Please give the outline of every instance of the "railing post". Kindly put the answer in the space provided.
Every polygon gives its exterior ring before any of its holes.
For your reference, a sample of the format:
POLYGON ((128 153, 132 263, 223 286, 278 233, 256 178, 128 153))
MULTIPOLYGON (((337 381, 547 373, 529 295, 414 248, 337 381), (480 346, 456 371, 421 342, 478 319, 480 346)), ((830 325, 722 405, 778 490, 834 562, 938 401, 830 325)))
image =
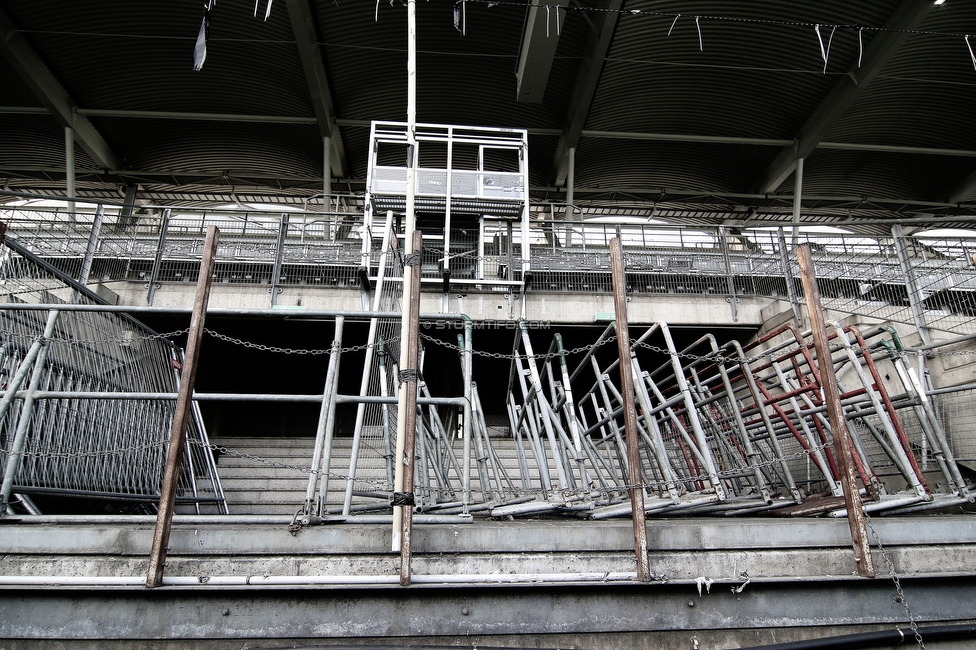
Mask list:
POLYGON ((802 326, 802 316, 798 299, 795 288, 794 280, 792 269, 787 251, 787 244, 783 228, 779 227, 777 231, 778 235, 779 251, 781 268, 786 285, 788 298, 793 312, 794 320, 798 326, 802 326))
POLYGON ((19 473, 23 457, 23 450, 25 445, 35 399, 34 394, 44 373, 45 365, 49 349, 49 340, 53 334, 59 314, 58 310, 50 310, 43 334, 34 343, 8 386, 0 411, 0 417, 4 415, 20 385, 25 377, 33 362, 33 369, 26 396, 21 409, 13 438, 8 451, 0 494, 0 515, 6 514, 15 476, 19 473))
POLYGON ((171 426, 167 458, 161 490, 156 525, 152 542, 146 586, 151 588, 160 586, 162 581, 181 464, 187 424, 191 409, 191 401, 211 284, 219 229, 212 225, 207 232, 197 285, 178 395, 171 426))
POLYGON ((796 249, 817 358, 825 404, 827 409, 843 492, 851 536, 854 548, 858 574, 864 577, 874 577, 875 573, 866 526, 866 520, 855 476, 850 436, 839 394, 819 291, 809 244, 804 244, 796 249))
POLYGON ((895 223, 891 230, 898 258, 905 280, 908 298, 913 318, 923 344, 927 346, 932 343, 924 312, 924 297, 917 283, 908 249, 905 242, 901 225, 895 223))
POLYGON ((279 286, 281 275, 281 268, 283 260, 285 243, 289 222, 289 217, 287 213, 282 213, 280 219, 276 248, 275 258, 272 273, 270 292, 271 296, 270 306, 274 308, 277 301, 277 296, 280 292, 279 286))
POLYGON ((82 263, 78 278, 79 283, 87 286, 88 281, 93 261, 94 254, 97 247, 104 214, 104 204, 98 204, 96 211, 94 215, 85 254, 82 263))
POLYGON ((737 298, 732 268, 731 263, 727 229, 723 227, 719 227, 719 241, 721 248, 727 277, 728 295, 727 300, 730 304, 732 318, 733 322, 738 322, 737 298))
POLYGON ((637 574, 638 581, 650 581, 650 573, 647 545, 644 492, 638 443, 638 432, 633 379, 633 369, 626 306, 626 282, 620 240, 618 236, 610 241, 611 267, 615 310, 620 376, 625 425, 625 439, 628 469, 628 478, 631 500, 637 574))
POLYGON ((148 284, 147 301, 147 305, 152 306, 159 276, 161 264, 166 242, 168 226, 170 219, 171 210, 167 208, 163 212, 160 224, 160 229, 156 253, 148 284))
POLYGON ((417 408, 416 404, 418 380, 420 283, 422 263, 422 234, 418 229, 414 234, 409 258, 404 264, 404 280, 407 281, 406 270, 410 271, 409 303, 404 306, 408 311, 408 326, 402 329, 401 350, 406 347, 405 364, 401 365, 399 382, 400 390, 397 418, 399 435, 402 421, 403 455, 395 457, 396 462, 403 465, 402 490, 394 495, 393 506, 399 506, 402 514, 400 548, 401 555, 400 584, 407 587, 411 581, 411 552, 412 518, 414 502, 415 442, 417 408))

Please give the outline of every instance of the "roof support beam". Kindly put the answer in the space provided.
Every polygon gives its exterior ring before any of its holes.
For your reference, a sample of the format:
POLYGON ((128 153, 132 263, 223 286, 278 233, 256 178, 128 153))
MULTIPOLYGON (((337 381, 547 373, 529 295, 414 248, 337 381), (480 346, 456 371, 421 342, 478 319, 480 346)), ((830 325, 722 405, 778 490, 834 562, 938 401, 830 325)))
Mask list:
POLYGON ((557 145, 553 165, 555 186, 560 186, 565 183, 568 167, 568 150, 577 148, 602 72, 605 60, 610 48, 624 0, 601 0, 593 17, 595 31, 591 32, 586 44, 566 118, 566 127, 557 145))
POLYGON ((963 203, 976 195, 976 171, 974 171, 953 189, 950 192, 947 201, 953 204, 963 203))
POLYGON ((340 131, 335 122, 335 112, 328 79, 324 64, 324 60, 318 40, 317 32, 309 0, 286 0, 286 5, 306 79, 317 122, 322 136, 331 139, 332 147, 331 169, 340 177, 347 173, 348 168, 340 131))
POLYGON ((569 0, 550 0, 550 5, 530 4, 527 11, 522 41, 516 73, 517 79, 517 102, 541 104, 558 44, 562 25, 565 18, 565 11, 559 11, 569 5, 569 0))
POLYGON ((885 25, 884 30, 878 33, 864 51, 861 68, 854 64, 846 75, 842 77, 820 105, 801 127, 795 138, 795 146, 785 147, 770 165, 757 187, 757 191, 762 194, 772 193, 794 172, 797 158, 807 158, 852 105, 911 35, 909 31, 917 28, 927 15, 933 5, 932 0, 904 0, 885 25))
POLYGON ((0 49, 13 67, 61 126, 73 129, 76 142, 88 153, 99 167, 105 169, 118 169, 122 167, 122 160, 111 148, 102 136, 86 117, 77 115, 75 102, 68 92, 21 33, 6 12, 0 9, 0 49))

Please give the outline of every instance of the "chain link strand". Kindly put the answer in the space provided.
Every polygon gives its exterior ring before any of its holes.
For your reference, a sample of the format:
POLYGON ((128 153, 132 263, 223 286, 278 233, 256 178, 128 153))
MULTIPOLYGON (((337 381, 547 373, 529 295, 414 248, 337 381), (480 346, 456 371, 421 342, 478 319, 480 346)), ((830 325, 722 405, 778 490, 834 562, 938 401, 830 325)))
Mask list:
POLYGON ((864 514, 867 525, 882 556, 895 587, 898 601, 903 605, 912 631, 919 648, 925 649, 922 637, 918 629, 917 623, 901 585, 900 580, 895 570, 893 561, 889 552, 882 544, 878 534, 873 526, 871 518, 865 510, 864 514))

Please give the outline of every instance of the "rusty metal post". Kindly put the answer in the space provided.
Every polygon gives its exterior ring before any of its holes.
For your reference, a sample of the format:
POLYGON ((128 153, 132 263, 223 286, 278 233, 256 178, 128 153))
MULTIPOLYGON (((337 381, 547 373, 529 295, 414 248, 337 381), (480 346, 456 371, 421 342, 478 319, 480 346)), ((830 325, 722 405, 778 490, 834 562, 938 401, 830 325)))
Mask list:
POLYGON ((404 420, 403 489, 402 494, 394 495, 394 506, 399 502, 402 506, 400 585, 407 586, 411 581, 411 545, 412 519, 414 500, 415 436, 416 428, 419 345, 419 319, 422 249, 422 234, 420 230, 415 230, 410 259, 405 262, 405 269, 410 269, 409 328, 401 339, 401 346, 407 345, 407 363, 405 368, 401 368, 400 389, 404 395, 403 399, 405 411, 402 415, 404 420))
POLYGON ((635 547, 638 581, 650 581, 650 570, 648 561, 644 493, 638 444, 638 434, 633 377, 633 369, 627 314, 626 282, 620 240, 618 236, 610 240, 610 253, 619 360, 619 365, 625 426, 625 440, 627 457, 635 547))
POLYGON ((864 577, 874 577, 875 573, 866 526, 866 522, 858 487, 855 479, 850 437, 843 411, 831 356, 828 338, 814 266, 809 245, 805 244, 797 247, 797 256, 801 272, 801 277, 820 374, 825 403, 828 413, 848 519, 857 565, 858 574, 864 577))
POLYGON ((152 543, 146 586, 152 588, 162 585, 164 565, 170 534, 180 468, 182 462, 186 427, 192 405, 191 401, 211 284, 217 241, 218 229, 212 225, 207 232, 196 290, 188 337, 188 341, 179 390, 171 427, 168 452, 161 491, 155 530, 152 543))

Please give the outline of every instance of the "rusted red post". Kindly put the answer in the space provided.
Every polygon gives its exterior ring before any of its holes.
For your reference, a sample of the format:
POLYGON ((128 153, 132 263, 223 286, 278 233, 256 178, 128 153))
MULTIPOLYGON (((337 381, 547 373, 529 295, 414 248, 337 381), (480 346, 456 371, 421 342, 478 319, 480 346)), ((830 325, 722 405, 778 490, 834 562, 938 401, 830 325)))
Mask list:
POLYGON ((824 400, 828 413, 849 524, 857 565, 858 574, 865 577, 874 577, 875 573, 866 526, 866 521, 854 472, 850 437, 843 411, 833 365, 819 291, 816 281, 815 269, 809 245, 805 244, 797 247, 797 256, 801 272, 801 278, 806 301, 824 396, 824 400))
POLYGON ((196 290, 179 390, 170 432, 169 445, 150 557, 146 586, 151 588, 160 586, 162 582, 180 469, 182 462, 186 428, 192 405, 191 401, 213 272, 218 233, 218 229, 212 225, 207 232, 196 290))
POLYGON ((417 408, 416 404, 418 380, 420 291, 422 248, 422 234, 420 230, 415 230, 410 265, 404 268, 410 270, 410 280, 409 327, 401 341, 401 345, 407 345, 407 367, 401 370, 402 378, 400 389, 405 391, 404 442, 404 470, 403 489, 407 503, 402 509, 400 585, 407 586, 411 581, 411 547, 415 454, 415 437, 417 408))
POLYGON ((628 466, 628 479, 632 508, 632 514, 638 581, 650 581, 650 570, 648 561, 644 494, 638 443, 637 419, 633 378, 633 368, 627 316, 626 282, 620 240, 615 237, 610 242, 610 252, 621 386, 625 427, 625 438, 628 466))

